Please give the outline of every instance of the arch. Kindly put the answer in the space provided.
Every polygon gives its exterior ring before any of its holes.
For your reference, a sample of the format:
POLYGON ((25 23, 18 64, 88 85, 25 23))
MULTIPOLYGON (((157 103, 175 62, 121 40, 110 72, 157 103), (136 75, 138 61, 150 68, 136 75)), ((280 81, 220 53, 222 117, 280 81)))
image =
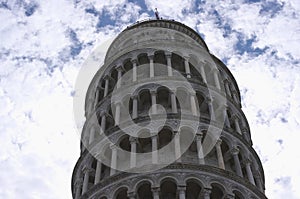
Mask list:
POLYGON ((172 129, 167 127, 163 127, 158 133, 158 149, 160 149, 167 145, 168 144, 172 141, 173 135, 174 134, 172 129))
POLYGON ((202 184, 197 180, 193 178, 186 180, 186 199, 196 199, 201 198, 202 184))
POLYGON ((211 188, 210 198, 216 198, 214 199, 220 198, 220 199, 224 197, 225 193, 225 188, 221 185, 217 183, 213 183, 211 184, 212 190, 211 188))
POLYGON ((190 93, 186 88, 180 87, 176 89, 176 94, 177 98, 181 99, 177 104, 177 109, 180 110, 181 113, 191 113, 190 95, 190 93))
MULTIPOLYGON (((158 104, 162 105, 167 113, 170 113, 171 111, 171 104, 170 93, 170 89, 164 86, 161 86, 157 88, 157 104, 158 104)), ((158 112, 159 114, 159 109, 157 110, 158 112)))
POLYGON ((181 56, 176 53, 177 54, 173 53, 172 54, 171 61, 172 67, 173 69, 178 71, 179 73, 184 74, 185 77, 185 72, 184 59, 181 57, 183 56, 181 56))
POLYGON ((151 96, 149 89, 145 89, 141 90, 138 94, 138 116, 148 116, 148 111, 152 105, 151 96))
POLYGON ((244 199, 244 197, 242 193, 236 190, 234 190, 233 193, 234 195, 234 199, 244 199))
POLYGON ((117 199, 129 199, 128 195, 127 197, 128 187, 122 187, 120 188, 116 191, 114 197, 112 198, 117 199))
POLYGON ((142 199, 151 199, 153 198, 152 189, 151 191, 152 183, 146 180, 143 181, 138 184, 140 185, 137 185, 136 194, 137 192, 137 198, 142 199))
POLYGON ((167 177, 163 179, 162 179, 160 183, 160 198, 166 198, 178 199, 177 190, 177 182, 173 178, 167 177))
POLYGON ((205 95, 201 92, 200 91, 196 91, 196 97, 198 102, 198 106, 200 113, 200 115, 204 115, 209 116, 209 110, 205 95))

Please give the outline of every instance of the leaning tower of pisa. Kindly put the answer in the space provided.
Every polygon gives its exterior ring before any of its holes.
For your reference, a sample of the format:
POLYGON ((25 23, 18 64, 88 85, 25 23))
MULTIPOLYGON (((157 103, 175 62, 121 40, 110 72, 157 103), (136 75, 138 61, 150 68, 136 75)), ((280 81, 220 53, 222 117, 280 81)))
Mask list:
POLYGON ((260 199, 267 198, 264 194, 264 172, 259 158, 252 146, 250 130, 247 120, 241 108, 241 99, 238 86, 233 76, 227 67, 218 58, 211 54, 203 39, 192 29, 183 24, 173 20, 148 20, 135 23, 120 33, 107 50, 104 64, 101 66, 91 82, 85 98, 85 115, 86 119, 81 136, 81 153, 73 172, 72 181, 72 194, 74 199, 180 199, 246 199, 251 198, 260 199))

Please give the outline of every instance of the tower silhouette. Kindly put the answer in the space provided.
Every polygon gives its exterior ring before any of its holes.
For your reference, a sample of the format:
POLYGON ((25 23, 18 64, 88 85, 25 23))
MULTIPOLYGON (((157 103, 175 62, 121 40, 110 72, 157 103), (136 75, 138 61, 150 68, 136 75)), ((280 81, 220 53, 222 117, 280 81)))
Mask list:
POLYGON ((74 199, 149 199, 186 199, 218 199, 267 198, 264 194, 264 173, 260 160, 252 146, 250 130, 247 120, 241 108, 241 99, 238 86, 233 76, 225 64, 209 52, 208 48, 202 38, 195 31, 183 24, 172 20, 149 20, 136 23, 128 27, 116 37, 107 51, 104 63, 93 78, 86 95, 85 112, 86 119, 81 136, 81 154, 74 169, 72 179, 72 194, 74 199))

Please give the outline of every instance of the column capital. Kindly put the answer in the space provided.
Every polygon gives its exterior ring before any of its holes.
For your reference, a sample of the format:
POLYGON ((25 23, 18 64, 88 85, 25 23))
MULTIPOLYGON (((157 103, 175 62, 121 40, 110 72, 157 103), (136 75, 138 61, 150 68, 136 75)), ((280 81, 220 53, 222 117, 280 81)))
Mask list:
POLYGON ((82 179, 78 179, 77 181, 76 179, 75 186, 76 188, 81 187, 83 184, 83 180, 82 179))
POLYGON ((154 58, 154 53, 148 53, 148 58, 151 60, 155 59, 154 58))
POLYGON ((138 98, 138 96, 139 95, 135 94, 131 96, 132 101, 133 100, 138 98))
POLYGON ((82 170, 82 171, 84 174, 88 173, 92 171, 92 168, 91 168, 87 166, 85 166, 82 170))
POLYGON ((135 137, 130 136, 129 138, 130 144, 137 143, 137 140, 139 140, 135 137))
POLYGON ((250 158, 247 158, 243 160, 243 163, 246 165, 250 165, 252 162, 250 158))
POLYGON ((117 64, 119 65, 115 65, 117 66, 115 67, 117 71, 123 71, 124 69, 123 70, 123 65, 121 64, 117 64))
POLYGON ((202 141, 203 135, 202 133, 197 133, 195 137, 196 137, 196 141, 200 141, 198 140, 202 141))
POLYGON ((185 191, 186 189, 186 185, 179 185, 181 184, 177 185, 177 190, 180 191, 185 191))
POLYGON ((154 193, 159 193, 160 189, 160 187, 151 187, 151 191, 154 193))
POLYGON ((134 199, 136 195, 136 194, 133 190, 132 192, 130 192, 126 195, 130 198, 128 199, 134 199))
POLYGON ((239 150, 236 146, 234 147, 230 150, 231 154, 236 155, 238 155, 239 151, 239 150))
POLYGON ((168 58, 171 58, 172 54, 171 52, 165 52, 165 56, 168 58))
POLYGON ((131 57, 131 61, 134 65, 134 62, 136 65, 138 61, 136 57, 132 58, 131 57))
POLYGON ((109 80, 110 78, 110 76, 108 75, 106 75, 102 78, 105 80, 109 80))
POLYGON ((110 147, 111 150, 115 150, 119 147, 115 144, 111 144, 110 147))
POLYGON ((221 146, 222 140, 220 139, 218 139, 216 143, 216 146, 221 146))
POLYGON ((204 187, 202 192, 204 197, 207 196, 209 196, 211 192, 211 188, 206 188, 204 187))
POLYGON ((156 95, 157 92, 156 89, 151 89, 150 92, 151 95, 156 95))

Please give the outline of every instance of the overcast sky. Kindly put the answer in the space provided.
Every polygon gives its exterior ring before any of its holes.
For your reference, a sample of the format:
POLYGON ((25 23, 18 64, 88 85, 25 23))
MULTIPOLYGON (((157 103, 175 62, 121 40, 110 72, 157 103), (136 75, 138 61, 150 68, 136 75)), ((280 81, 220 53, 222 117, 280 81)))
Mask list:
POLYGON ((162 0, 158 1, 118 0, 54 0, 50 1, 24 0, 0 0, 0 147, 0 198, 11 199, 66 199, 71 198, 71 176, 73 168, 79 156, 79 139, 73 118, 73 104, 74 86, 77 75, 83 63, 91 52, 105 41, 112 38, 127 26, 138 20, 154 18, 153 10, 156 6, 163 18, 177 20, 193 28, 203 37, 211 52, 222 60, 232 72, 241 90, 243 110, 250 124, 254 147, 263 163, 266 179, 266 195, 271 199, 287 198, 292 199, 300 198, 300 157, 299 153, 300 127, 300 17, 300 0, 224 0, 220 1, 214 0, 201 1, 189 0, 162 0))

